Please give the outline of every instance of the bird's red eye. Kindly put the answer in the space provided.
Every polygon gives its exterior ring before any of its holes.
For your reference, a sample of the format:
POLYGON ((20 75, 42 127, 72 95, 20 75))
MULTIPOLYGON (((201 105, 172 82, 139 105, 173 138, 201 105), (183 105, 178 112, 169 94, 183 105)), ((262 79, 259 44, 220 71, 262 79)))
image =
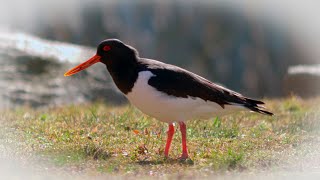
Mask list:
POLYGON ((109 51, 111 48, 111 47, 107 45, 103 47, 104 52, 105 51, 109 51))

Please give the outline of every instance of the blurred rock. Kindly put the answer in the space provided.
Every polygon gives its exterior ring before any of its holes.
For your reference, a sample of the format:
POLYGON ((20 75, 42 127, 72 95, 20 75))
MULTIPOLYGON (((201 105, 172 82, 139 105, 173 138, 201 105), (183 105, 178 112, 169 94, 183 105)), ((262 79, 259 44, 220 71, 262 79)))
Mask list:
POLYGON ((115 104, 124 103, 125 99, 118 91, 115 87, 108 74, 104 65, 96 65, 74 76, 68 77, 63 76, 64 72, 79 63, 84 61, 95 53, 92 48, 54 41, 50 41, 42 39, 29 35, 21 33, 16 33, 0 32, 0 89, 0 107, 13 107, 17 105, 29 105, 35 107, 52 106, 66 104, 78 103, 92 101, 103 101, 107 103, 115 104))
POLYGON ((293 66, 289 67, 287 76, 285 77, 284 82, 284 88, 285 94, 290 95, 292 94, 307 98, 313 97, 319 95, 320 95, 320 64, 318 65, 303 65, 293 66))

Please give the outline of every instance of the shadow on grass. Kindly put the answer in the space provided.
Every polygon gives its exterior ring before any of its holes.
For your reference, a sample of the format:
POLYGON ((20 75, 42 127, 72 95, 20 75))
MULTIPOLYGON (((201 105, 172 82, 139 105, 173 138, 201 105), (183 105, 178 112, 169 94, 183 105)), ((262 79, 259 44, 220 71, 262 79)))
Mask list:
POLYGON ((161 160, 145 160, 137 161, 137 165, 138 164, 142 166, 157 165, 168 164, 173 165, 171 164, 187 165, 194 165, 194 164, 193 160, 189 158, 184 160, 177 158, 179 159, 165 158, 161 160))

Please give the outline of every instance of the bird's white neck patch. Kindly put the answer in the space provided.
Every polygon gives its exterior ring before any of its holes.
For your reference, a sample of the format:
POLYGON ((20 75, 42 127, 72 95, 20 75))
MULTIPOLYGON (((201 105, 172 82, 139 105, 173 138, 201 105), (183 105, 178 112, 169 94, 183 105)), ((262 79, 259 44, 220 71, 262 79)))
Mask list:
POLYGON ((138 77, 137 80, 135 84, 135 86, 142 83, 144 87, 147 83, 148 84, 149 79, 154 76, 157 76, 150 71, 142 71, 138 73, 138 77))

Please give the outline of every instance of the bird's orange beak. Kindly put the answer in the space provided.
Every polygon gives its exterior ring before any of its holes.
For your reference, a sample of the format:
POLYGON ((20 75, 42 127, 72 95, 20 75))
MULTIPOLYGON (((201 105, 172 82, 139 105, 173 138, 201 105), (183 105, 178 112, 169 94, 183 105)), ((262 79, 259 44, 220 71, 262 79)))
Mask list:
POLYGON ((102 62, 100 61, 101 57, 97 55, 94 55, 94 56, 90 58, 90 59, 83 63, 71 69, 64 74, 64 76, 70 76, 79 72, 85 69, 98 62, 102 62))

